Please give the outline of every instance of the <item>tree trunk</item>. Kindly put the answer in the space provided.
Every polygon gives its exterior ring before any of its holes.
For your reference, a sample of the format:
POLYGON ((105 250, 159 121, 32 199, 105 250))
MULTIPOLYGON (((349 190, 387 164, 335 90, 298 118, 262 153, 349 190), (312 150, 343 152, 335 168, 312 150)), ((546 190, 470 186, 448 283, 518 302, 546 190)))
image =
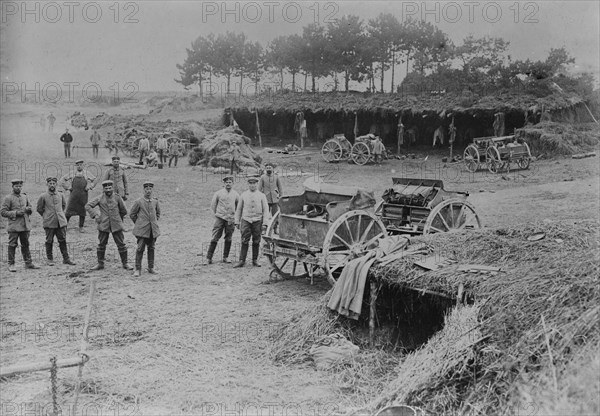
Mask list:
POLYGON ((280 87, 283 91, 284 84, 283 77, 283 68, 284 67, 280 68, 280 87))
POLYGON ((198 75, 199 77, 199 94, 200 98, 203 98, 203 88, 202 83, 203 79, 202 76, 202 72, 200 71, 198 75))
POLYGON ((241 99, 243 92, 243 74, 241 71, 240 76, 240 83, 239 92, 239 96, 241 99))
POLYGON ((350 75, 348 70, 346 70, 345 73, 345 91, 348 92, 349 90, 349 81, 350 75))
POLYGON ((336 91, 337 93, 338 87, 338 75, 336 72, 334 75, 334 91, 336 91))
POLYGON ((295 74, 297 73, 293 72, 292 73, 292 91, 295 92, 295 74))
POLYGON ((212 67, 209 71, 209 91, 210 91, 209 95, 212 97, 213 93, 212 86, 212 67))
POLYGON ((381 61, 381 83, 380 90, 382 94, 384 91, 384 61, 381 61))
POLYGON ((311 73, 312 85, 312 92, 315 93, 316 91, 316 86, 315 77, 314 73, 311 73))
POLYGON ((259 79, 258 74, 258 70, 256 70, 255 73, 255 96, 258 96, 258 81, 259 79))
POLYGON ((230 83, 231 73, 227 73, 227 89, 226 96, 228 96, 230 91, 230 83))
POLYGON ((307 84, 308 72, 305 72, 304 85, 304 92, 307 92, 307 84))
POLYGON ((392 67, 391 80, 391 88, 390 92, 393 93, 394 91, 394 84, 395 66, 395 51, 392 51, 392 58, 391 63, 392 67))

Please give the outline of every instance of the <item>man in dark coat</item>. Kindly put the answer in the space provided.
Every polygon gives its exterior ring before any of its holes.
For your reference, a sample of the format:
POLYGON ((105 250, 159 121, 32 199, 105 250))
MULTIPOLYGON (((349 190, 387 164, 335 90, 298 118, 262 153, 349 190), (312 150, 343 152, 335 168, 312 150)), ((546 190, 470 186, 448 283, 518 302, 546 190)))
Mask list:
POLYGON ((160 207, 157 199, 152 197, 152 192, 155 185, 151 182, 145 182, 143 185, 144 196, 135 201, 130 212, 130 217, 134 223, 133 234, 137 239, 137 244, 135 266, 134 276, 139 277, 145 248, 147 245, 148 257, 148 273, 155 274, 154 264, 155 244, 157 238, 160 234, 160 230, 158 224, 160 217, 160 207))
POLYGON ((68 173, 62 176, 58 184, 58 188, 70 191, 67 207, 65 211, 67 226, 71 216, 79 215, 79 231, 83 234, 86 214, 85 205, 88 201, 88 192, 95 187, 99 179, 90 174, 84 167, 84 161, 79 159, 76 163, 76 170, 68 173))
POLYGON ((8 219, 7 230, 9 236, 8 241, 8 257, 9 271, 16 272, 15 261, 17 242, 20 241, 22 255, 25 262, 25 267, 29 269, 39 269, 39 267, 33 264, 29 248, 29 236, 31 228, 30 216, 33 210, 26 194, 21 192, 23 184, 23 181, 19 179, 11 180, 12 186, 12 193, 6 196, 3 201, 0 213, 1 216, 8 219))
POLYGON ((98 225, 98 237, 99 243, 97 249, 98 264, 91 270, 100 270, 104 269, 104 264, 106 247, 111 233, 117 246, 124 270, 130 270, 134 269, 128 265, 127 252, 127 247, 124 241, 123 224, 123 219, 127 212, 123 199, 117 194, 113 192, 113 182, 109 180, 102 183, 103 189, 103 194, 95 198, 86 204, 85 207, 90 217, 94 219, 98 225), (93 209, 98 206, 99 213, 93 209))
POLYGON ((63 259, 63 264, 74 265, 76 264, 70 260, 66 241, 67 233, 67 222, 64 211, 66 206, 66 202, 63 194, 56 191, 57 183, 57 178, 51 177, 46 179, 48 191, 41 194, 37 202, 37 212, 43 217, 43 225, 46 235, 45 246, 47 258, 47 264, 54 267, 53 252, 53 246, 54 236, 56 236, 63 259))
POLYGON ((73 138, 71 134, 70 135, 69 130, 67 127, 65 133, 61 134, 60 141, 63 142, 64 148, 65 158, 70 158, 71 156, 71 143, 73 142, 73 138))

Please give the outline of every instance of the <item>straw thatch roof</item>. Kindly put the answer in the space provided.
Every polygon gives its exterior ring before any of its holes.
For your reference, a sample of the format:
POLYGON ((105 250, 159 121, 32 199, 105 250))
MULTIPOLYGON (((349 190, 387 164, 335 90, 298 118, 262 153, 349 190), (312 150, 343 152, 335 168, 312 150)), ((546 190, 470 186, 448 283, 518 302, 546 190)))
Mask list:
POLYGON ((581 98, 573 94, 557 93, 541 97, 522 91, 496 92, 492 95, 479 96, 474 94, 455 94, 427 95, 417 96, 397 94, 347 93, 340 92, 322 93, 297 93, 289 92, 260 97, 239 99, 229 107, 234 111, 258 108, 260 112, 285 113, 303 111, 309 111, 315 114, 333 112, 378 112, 384 114, 395 114, 401 112, 410 112, 414 113, 452 111, 461 113, 471 113, 483 110, 494 111, 505 111, 516 110, 523 111, 543 108, 549 111, 571 107, 583 102, 581 98))

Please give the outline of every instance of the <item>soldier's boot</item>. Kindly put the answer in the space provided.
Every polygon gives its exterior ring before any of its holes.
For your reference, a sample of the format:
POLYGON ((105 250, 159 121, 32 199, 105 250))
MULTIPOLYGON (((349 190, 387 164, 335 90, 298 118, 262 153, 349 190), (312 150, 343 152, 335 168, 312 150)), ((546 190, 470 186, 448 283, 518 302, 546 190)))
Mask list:
POLYGON ((47 260, 46 264, 49 266, 54 266, 55 264, 53 260, 53 244, 51 243, 45 243, 45 248, 46 252, 47 260))
POLYGON ((217 242, 211 241, 209 247, 205 260, 204 259, 203 265, 207 265, 212 264, 212 259, 217 246, 217 242))
POLYGON ((155 252, 154 249, 148 249, 148 272, 151 274, 157 274, 157 272, 155 268, 154 267, 155 252))
POLYGON ((124 251, 119 251, 119 253, 122 263, 122 267, 126 270, 133 270, 133 267, 128 264, 128 255, 127 250, 122 250, 124 251))
POLYGON ((15 261, 16 247, 10 246, 8 246, 8 267, 10 272, 16 272, 15 261))
POLYGON ((59 243, 59 247, 63 258, 63 264, 71 265, 75 265, 75 263, 70 259, 66 242, 62 242, 64 243, 59 243))
POLYGON ((225 241, 224 244, 223 253, 223 257, 222 259, 223 263, 230 263, 232 262, 228 259, 230 252, 232 242, 230 241, 225 241))
POLYGON ((260 248, 259 244, 254 243, 252 246, 252 265, 255 267, 261 267, 261 265, 258 261, 259 249, 260 248))
POLYGON ((233 267, 235 268, 239 268, 244 266, 249 246, 247 243, 241 243, 241 248, 239 260, 233 267))
POLYGON ((104 269, 105 263, 105 249, 97 249, 97 265, 91 269, 90 268, 91 271, 100 270, 104 269))
POLYGON ((21 250, 25 263, 25 268, 28 269, 40 269, 40 267, 36 265, 32 262, 32 259, 30 251, 29 246, 25 246, 21 245, 21 250))

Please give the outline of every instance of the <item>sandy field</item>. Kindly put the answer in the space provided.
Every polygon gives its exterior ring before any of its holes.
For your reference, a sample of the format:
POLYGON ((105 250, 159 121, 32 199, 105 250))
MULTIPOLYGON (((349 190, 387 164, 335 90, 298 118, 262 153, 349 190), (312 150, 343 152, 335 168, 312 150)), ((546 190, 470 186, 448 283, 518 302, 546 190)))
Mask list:
MULTIPOLYGON (((200 169, 193 170, 184 158, 176 168, 129 170, 130 192, 127 208, 142 195, 142 181, 152 180, 163 211, 160 223, 162 234, 157 243, 157 276, 144 273, 138 279, 120 267, 114 242, 109 241, 106 270, 95 272, 85 271, 95 264, 96 226, 88 217, 84 233, 78 233, 76 217, 71 220, 67 237, 76 266, 44 266, 44 233, 38 213, 32 215, 31 245, 35 261, 43 268, 27 272, 17 251, 17 273, 8 273, 6 258, 6 222, 1 223, 2 261, 0 265, 1 361, 2 366, 77 356, 91 279, 97 280, 88 352, 91 358, 83 371, 83 389, 79 398, 78 413, 88 409, 89 414, 150 415, 183 414, 305 414, 315 415, 343 413, 359 404, 349 402, 332 373, 317 371, 312 364, 290 367, 275 365, 266 354, 274 334, 288 323, 289 318, 321 298, 330 287, 324 279, 313 284, 303 280, 267 284, 269 272, 267 259, 261 258, 262 268, 235 269, 221 262, 201 267, 201 253, 207 248, 213 220, 209 205, 211 195, 221 187, 221 177, 200 169)), ((332 183, 362 186, 373 190, 378 198, 394 176, 443 179, 447 190, 467 191, 486 228, 539 221, 576 220, 599 216, 599 157, 578 160, 558 158, 533 162, 531 170, 492 175, 486 171, 468 173, 461 164, 442 164, 442 154, 417 150, 417 159, 387 161, 381 166, 357 166, 345 163, 328 165, 320 158, 319 149, 308 149, 295 155, 268 154, 264 149, 255 149, 287 175, 282 179, 286 194, 301 194, 303 180, 309 176, 322 176, 332 183)), ((58 139, 73 108, 54 109, 57 117, 54 133, 42 132, 35 123, 45 108, 20 106, 3 109, 1 124, 1 195, 10 193, 10 181, 14 176, 26 179, 24 189, 33 205, 45 188, 45 176, 65 174, 79 157, 92 162, 93 169, 106 169, 102 164, 109 162, 108 150, 101 148, 99 160, 93 160, 91 149, 75 149, 72 159, 65 159, 58 139)), ((52 403, 49 376, 47 371, 16 376, 1 382, 3 414, 19 414, 22 409, 33 409, 31 414, 42 414, 52 403)), ((73 400, 77 368, 58 370, 58 400, 65 410, 73 400)), ((147 120, 199 120, 220 114, 220 110, 208 110, 202 114, 154 115, 147 120)), ((86 108, 80 111, 92 116, 99 111, 148 113, 142 108, 111 110, 86 108)), ((90 131, 74 131, 75 145, 89 143, 90 131)), ((125 233, 131 262, 134 255, 135 239, 131 232, 125 233)), ((246 188, 245 179, 238 176, 234 188, 240 192, 246 188)), ((234 250, 239 251, 239 231, 234 236, 234 250)), ((95 188, 89 197, 98 195, 101 187, 95 188)), ((132 229, 131 219, 125 219, 128 229, 132 229)), ((220 245, 214 258, 220 260, 220 245)))

